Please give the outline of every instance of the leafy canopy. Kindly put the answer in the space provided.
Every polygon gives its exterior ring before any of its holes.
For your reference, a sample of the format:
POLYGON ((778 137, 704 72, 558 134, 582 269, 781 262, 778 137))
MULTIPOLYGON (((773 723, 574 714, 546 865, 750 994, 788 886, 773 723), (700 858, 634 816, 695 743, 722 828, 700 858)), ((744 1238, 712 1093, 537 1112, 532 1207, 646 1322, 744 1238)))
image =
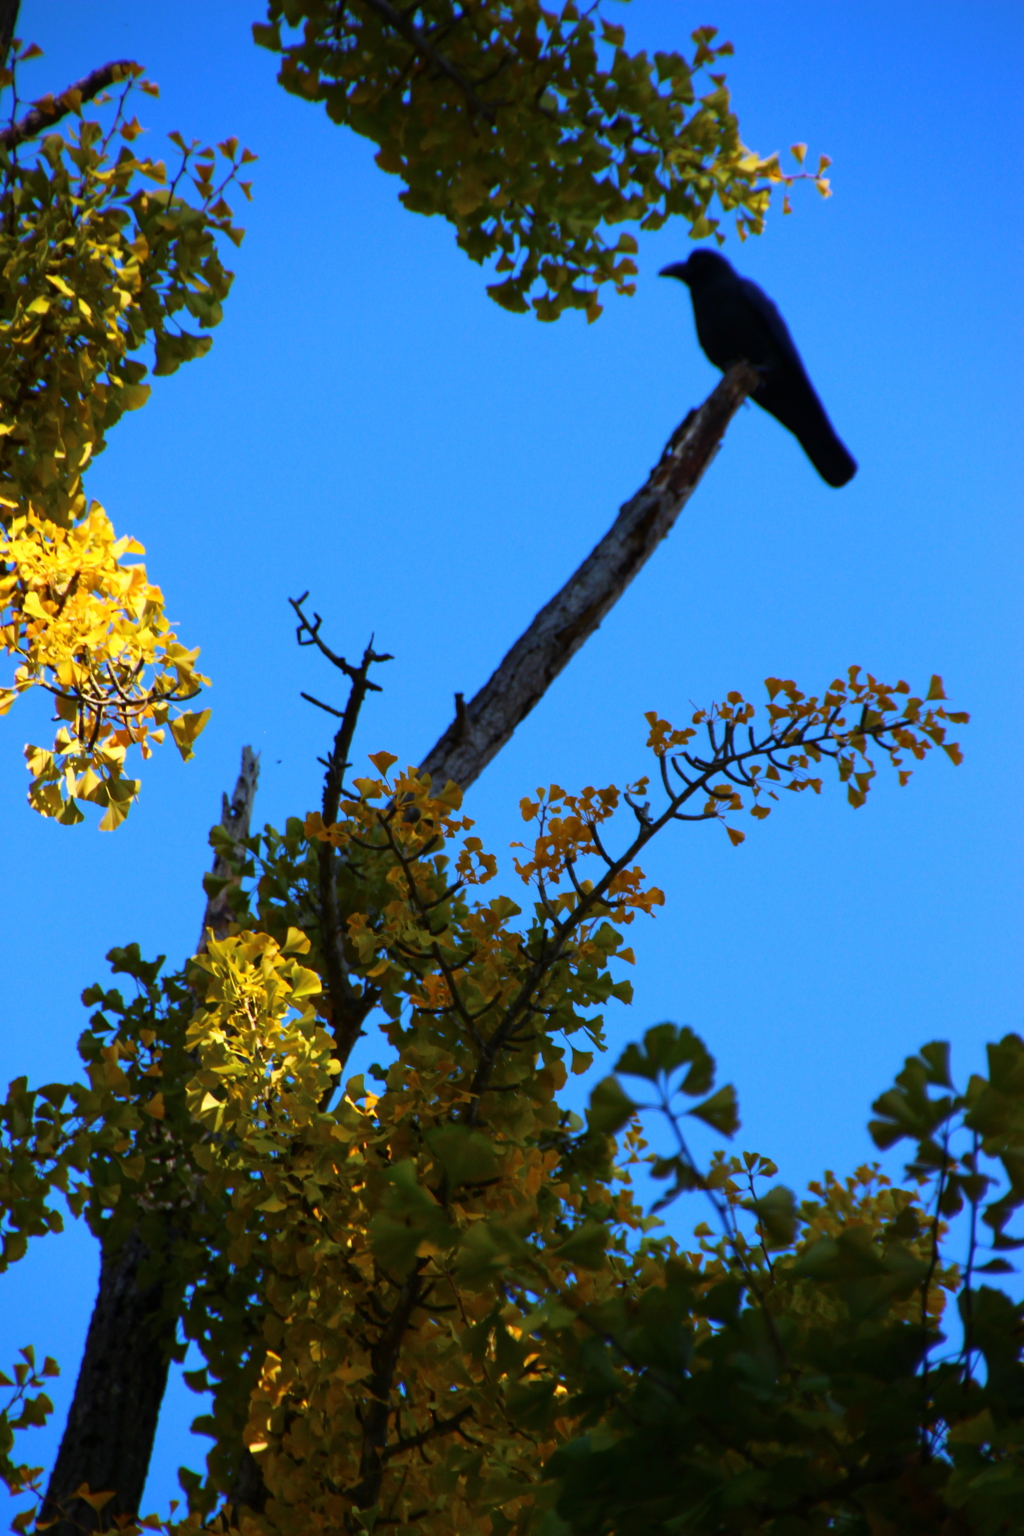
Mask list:
MULTIPOLYGON (((162 1212, 175 1212, 171 1292, 205 1361, 191 1384, 213 1390, 207 1477, 187 1476, 194 1527, 210 1517, 237 1482, 243 1444, 256 1457, 268 1494, 259 1529, 362 1528, 375 1519, 409 1532, 561 1531, 575 1517, 573 1465, 636 1419, 635 1394, 649 1398, 652 1361, 665 1347, 669 1418, 655 1433, 689 1443, 674 1405, 680 1393, 719 1393, 698 1415, 733 1427, 706 1478, 720 1480, 766 1434, 774 1411, 844 1415, 842 1351, 862 1348, 862 1312, 848 1319, 847 1270, 804 1263, 849 1223, 874 1326, 913 1389, 923 1347, 917 1295, 934 1330, 953 1271, 929 1259, 928 1225, 913 1191, 891 1192, 871 1172, 799 1209, 785 1190, 743 1192, 762 1239, 742 1235, 734 1164, 721 1155, 704 1175, 684 1150, 652 1165, 675 1191, 707 1188, 724 1217, 719 1238, 686 1255, 635 1202, 630 1171, 645 1152, 634 1101, 613 1078, 595 1089, 587 1125, 557 1104, 569 1070, 584 1072, 603 1043, 603 1006, 632 992, 612 967, 633 961, 621 929, 664 901, 636 864, 637 853, 672 820, 721 820, 720 776, 777 764, 778 789, 803 786, 811 754, 834 758, 843 783, 849 753, 923 754, 945 730, 943 707, 854 673, 817 697, 770 679, 767 723, 737 696, 696 718, 709 740, 707 758, 655 714, 649 744, 665 774, 664 808, 651 810, 647 779, 573 794, 553 785, 522 802, 532 841, 516 864, 530 903, 486 894, 498 867, 473 831, 454 784, 442 791, 384 751, 340 793, 335 821, 318 814, 248 840, 236 903, 239 929, 192 962, 186 985, 126 950, 113 959, 140 984, 135 1003, 96 987, 86 997, 99 1007, 82 1042, 92 1088, 47 1090, 41 1100, 17 1083, 6 1106, 8 1187, 25 1191, 8 1220, 15 1250, 58 1221, 48 1191, 65 1183, 107 1245, 137 1226, 156 1240, 162 1212), (344 1083, 344 1011, 329 982, 319 862, 331 860, 349 998, 381 1011, 386 1064, 344 1083), (771 1351, 773 1327, 798 1359, 804 1335, 826 1324, 838 1355, 818 1363, 838 1380, 796 1385, 771 1351), (729 1329, 736 1326, 760 1363, 737 1384, 729 1329), (736 1392, 749 1386, 757 1401, 737 1412, 736 1392)), ((739 1124, 734 1090, 715 1087, 714 1059, 693 1032, 661 1024, 618 1065, 663 1089, 680 1070, 691 1113, 727 1137, 739 1124)), ((814 1484, 827 1503, 847 1463, 814 1484)), ((753 1181, 775 1171, 755 1158, 753 1181)))
MULTIPOLYGON (((634 292, 636 239, 626 232, 612 240, 605 230, 628 221, 650 231, 681 214, 695 239, 719 233, 713 209, 735 214, 741 237, 761 232, 774 184, 785 181, 776 157, 761 158, 744 147, 724 79, 713 67, 733 51, 730 43, 715 44, 716 28, 703 26, 693 34, 694 54, 627 52, 624 29, 600 16, 598 7, 547 9, 535 0, 489 0, 471 7, 440 0, 399 7, 386 0, 269 0, 267 22, 254 26, 255 40, 281 55, 280 82, 298 97, 324 103, 332 121, 349 126, 378 145, 377 164, 406 184, 400 200, 413 212, 442 215, 454 226, 458 244, 476 262, 495 260, 500 279, 487 290, 504 308, 553 321, 568 308, 582 309, 592 321, 602 312, 597 291, 609 281, 620 294, 634 292)), ((824 157, 815 182, 828 195, 824 157)), ((801 164, 806 146, 794 146, 801 164)))

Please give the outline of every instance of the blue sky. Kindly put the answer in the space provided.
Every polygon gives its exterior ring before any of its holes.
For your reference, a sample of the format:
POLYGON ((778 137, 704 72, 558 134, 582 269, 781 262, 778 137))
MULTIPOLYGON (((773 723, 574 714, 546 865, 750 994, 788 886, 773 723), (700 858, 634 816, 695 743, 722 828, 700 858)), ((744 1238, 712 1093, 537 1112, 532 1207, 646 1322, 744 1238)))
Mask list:
MULTIPOLYGON (((725 251, 777 300, 861 473, 839 493, 822 485, 790 436, 762 412, 746 409, 670 539, 469 795, 467 807, 516 890, 507 844, 521 832, 517 800, 540 784, 619 783, 645 769, 644 710, 680 719, 689 707, 780 674, 815 692, 851 662, 922 688, 937 670, 956 706, 971 710, 963 767, 929 761, 903 791, 886 782, 854 813, 836 787, 788 801, 736 851, 717 827, 678 827, 655 845, 645 867, 668 896, 656 919, 634 924, 636 1002, 607 1016, 613 1049, 665 1017, 702 1033, 741 1095, 741 1144, 772 1156, 791 1185, 869 1157, 868 1108, 909 1052, 928 1039, 950 1038, 959 1075, 981 1065, 984 1042, 1021 1026, 1022 356, 1021 212, 1007 167, 1019 134, 1024 10, 1016 3, 811 4, 637 0, 622 12, 630 47, 683 47, 693 26, 713 21, 737 47, 728 75, 746 143, 765 153, 800 140, 834 158, 832 200, 798 187, 791 218, 774 212, 763 238, 725 251)), ((248 39, 255 2, 24 0, 20 32, 46 51, 23 91, 56 89, 109 58, 135 57, 161 85, 160 101, 139 103, 155 151, 171 128, 210 141, 235 133, 259 155, 234 288, 210 356, 157 383, 151 404, 119 425, 87 484, 121 530, 140 538, 184 640, 201 646, 214 718, 188 767, 167 749, 147 766, 141 801, 116 835, 43 823, 26 808, 22 741, 44 737, 45 710, 22 704, 3 721, 0 785, 8 829, 0 857, 8 915, 0 1075, 47 1082, 74 1074, 82 987, 105 974, 104 951, 131 939, 178 962, 196 943, 208 830, 247 741, 263 754, 257 820, 278 823, 317 804, 326 719, 299 699, 300 690, 331 696, 333 678, 296 644, 286 599, 308 588, 333 646, 352 656, 371 635, 396 657, 365 712, 358 748, 418 761, 450 719, 453 691, 473 692, 642 481, 673 427, 717 377, 696 346, 686 292, 655 274, 690 248, 681 223, 642 239, 637 297, 609 301, 596 326, 572 315, 549 327, 499 311, 445 224, 406 214, 367 145, 277 87, 273 59, 248 39)), ((75 1374, 96 1280, 95 1244, 80 1231, 41 1241, 3 1282, 3 1355, 30 1340, 62 1361, 56 1426, 25 1451, 51 1458, 75 1374)), ((146 1502, 164 1509, 182 1460, 198 1466, 206 1444, 186 1434, 197 1401, 178 1384, 168 1396, 146 1502)))

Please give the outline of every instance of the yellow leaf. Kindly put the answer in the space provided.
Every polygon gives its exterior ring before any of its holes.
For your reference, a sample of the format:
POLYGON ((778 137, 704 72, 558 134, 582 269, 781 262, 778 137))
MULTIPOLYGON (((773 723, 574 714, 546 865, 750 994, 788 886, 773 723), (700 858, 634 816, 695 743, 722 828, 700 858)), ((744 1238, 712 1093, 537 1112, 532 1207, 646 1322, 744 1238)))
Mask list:
POLYGON ((165 1116, 165 1107, 163 1094, 159 1092, 143 1107, 145 1113, 156 1119, 162 1120, 165 1116))
POLYGON ((176 719, 169 722, 171 733, 182 759, 187 762, 193 757, 193 744, 210 719, 212 711, 207 709, 201 712, 185 712, 176 719))
POLYGON ((369 1376, 372 1372, 372 1366, 367 1362, 362 1363, 352 1360, 345 1362, 332 1373, 332 1378, 346 1385, 350 1385, 369 1376))
POLYGON ((91 1493, 88 1483, 82 1483, 72 1496, 81 1499, 97 1512, 101 1511, 115 1496, 115 1491, 91 1493))
POLYGON ((737 829, 726 827, 727 833, 734 847, 745 841, 745 834, 737 829))
POLYGON ((941 676, 937 674, 933 674, 931 678, 928 691, 926 697, 926 701, 934 701, 945 700, 947 696, 944 691, 943 682, 941 676))
POLYGON ((369 760, 373 763, 380 773, 386 775, 390 767, 398 760, 396 755, 383 751, 379 752, 368 755, 369 760))

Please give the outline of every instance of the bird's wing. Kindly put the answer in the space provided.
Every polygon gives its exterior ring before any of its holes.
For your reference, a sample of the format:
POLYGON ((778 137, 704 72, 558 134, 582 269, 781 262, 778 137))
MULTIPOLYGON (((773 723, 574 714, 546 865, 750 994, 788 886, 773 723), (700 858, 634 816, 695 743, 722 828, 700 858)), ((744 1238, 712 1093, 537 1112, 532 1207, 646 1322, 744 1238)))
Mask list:
POLYGON ((752 308, 757 314, 770 334, 773 343, 783 358, 806 376, 806 370, 787 326, 777 306, 759 286, 749 279, 741 278, 739 282, 745 297, 752 308))

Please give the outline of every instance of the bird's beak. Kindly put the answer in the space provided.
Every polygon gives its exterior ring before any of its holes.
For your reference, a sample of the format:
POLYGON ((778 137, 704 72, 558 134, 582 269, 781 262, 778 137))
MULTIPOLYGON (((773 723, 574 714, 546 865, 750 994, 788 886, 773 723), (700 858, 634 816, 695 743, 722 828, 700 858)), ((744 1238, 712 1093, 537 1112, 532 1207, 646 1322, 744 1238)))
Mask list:
POLYGON ((674 277, 684 282, 688 282, 688 262, 679 262, 668 265, 660 270, 659 275, 664 276, 674 277))

